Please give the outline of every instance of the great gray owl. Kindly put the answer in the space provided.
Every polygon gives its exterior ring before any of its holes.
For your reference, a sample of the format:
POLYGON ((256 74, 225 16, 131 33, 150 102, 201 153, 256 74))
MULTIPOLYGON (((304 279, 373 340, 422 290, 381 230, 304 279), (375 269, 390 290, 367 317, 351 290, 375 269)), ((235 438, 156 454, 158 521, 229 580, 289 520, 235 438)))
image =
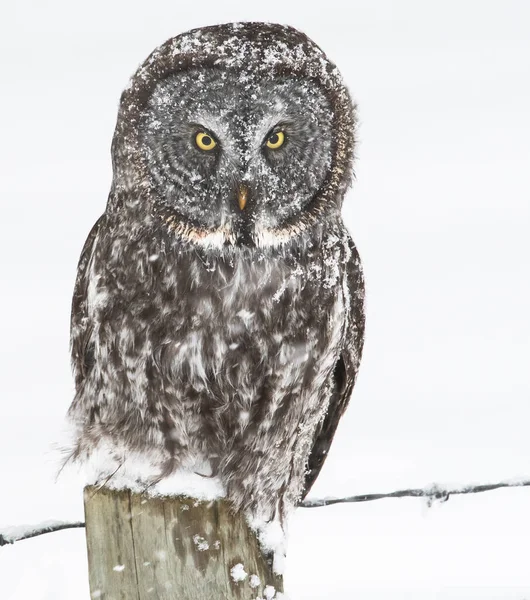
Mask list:
POLYGON ((341 219, 341 205, 352 176, 355 110, 337 69, 311 40, 291 27, 256 22, 203 28, 172 38, 148 56, 122 95, 112 150, 114 176, 106 210, 91 231, 81 254, 73 299, 71 342, 76 391, 69 413, 76 434, 72 458, 84 462, 98 456, 96 477, 101 483, 123 468, 134 483, 147 486, 183 469, 219 478, 233 507, 268 521, 283 518, 310 489, 321 468, 352 391, 360 360, 364 331, 364 285, 358 253, 341 219))

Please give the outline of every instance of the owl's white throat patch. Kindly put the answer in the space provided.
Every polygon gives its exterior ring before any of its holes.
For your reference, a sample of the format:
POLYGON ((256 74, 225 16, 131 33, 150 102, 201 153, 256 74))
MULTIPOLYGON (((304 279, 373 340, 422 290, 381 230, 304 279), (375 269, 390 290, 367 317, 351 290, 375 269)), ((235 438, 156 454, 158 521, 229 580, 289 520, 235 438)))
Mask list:
POLYGON ((196 228, 177 220, 173 215, 164 220, 171 230, 175 232, 178 236, 184 240, 205 248, 221 248, 227 245, 235 245, 237 241, 237 237, 232 230, 230 226, 224 225, 216 229, 211 230, 196 228))

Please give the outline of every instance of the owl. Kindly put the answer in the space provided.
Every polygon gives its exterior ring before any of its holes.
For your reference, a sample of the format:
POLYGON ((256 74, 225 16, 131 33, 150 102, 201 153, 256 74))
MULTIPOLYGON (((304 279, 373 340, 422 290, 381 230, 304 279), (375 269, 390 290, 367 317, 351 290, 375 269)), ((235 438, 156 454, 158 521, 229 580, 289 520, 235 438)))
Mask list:
POLYGON ((71 318, 71 347, 76 393, 68 414, 75 433, 71 459, 91 465, 96 482, 124 481, 132 488, 148 487, 185 471, 219 482, 233 508, 265 523, 282 522, 309 491, 321 469, 337 427, 351 395, 361 356, 364 332, 364 284, 359 256, 341 218, 342 199, 351 182, 355 131, 355 107, 336 67, 308 37, 291 27, 260 23, 236 23, 197 29, 168 40, 146 59, 123 92, 112 147, 113 179, 106 210, 90 232, 79 261, 71 318))

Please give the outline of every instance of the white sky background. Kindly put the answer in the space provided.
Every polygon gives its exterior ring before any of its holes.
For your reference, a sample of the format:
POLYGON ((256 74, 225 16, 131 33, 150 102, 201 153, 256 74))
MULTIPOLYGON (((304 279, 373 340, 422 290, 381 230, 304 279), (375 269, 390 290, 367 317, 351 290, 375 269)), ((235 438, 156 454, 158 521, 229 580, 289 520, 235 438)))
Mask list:
MULTIPOLYGON (((530 252, 530 4, 523 1, 360 1, 311 4, 271 0, 261 7, 247 2, 92 1, 83 5, 69 1, 16 1, 0 8, 1 104, 0 185, 1 213, 0 258, 1 311, 0 380, 0 527, 43 520, 82 518, 81 488, 72 478, 53 484, 55 461, 48 447, 57 439, 72 393, 68 348, 70 302, 78 256, 90 227, 104 209, 111 179, 110 147, 120 93, 139 63, 165 39, 196 26, 239 20, 264 20, 292 24, 312 37, 339 66, 359 107, 361 122, 356 185, 346 201, 345 216, 363 257, 368 287, 368 320, 366 350, 358 385, 313 496, 389 491, 401 487, 443 483, 486 482, 530 475, 529 401, 530 293, 528 259, 530 252)), ((454 499, 428 510, 419 500, 405 499, 298 511, 292 523, 286 590, 293 599, 522 600, 530 598, 530 489, 516 489, 454 499)), ((84 533, 74 529, 0 549, 0 597, 4 600, 65 600, 88 598, 84 533)))

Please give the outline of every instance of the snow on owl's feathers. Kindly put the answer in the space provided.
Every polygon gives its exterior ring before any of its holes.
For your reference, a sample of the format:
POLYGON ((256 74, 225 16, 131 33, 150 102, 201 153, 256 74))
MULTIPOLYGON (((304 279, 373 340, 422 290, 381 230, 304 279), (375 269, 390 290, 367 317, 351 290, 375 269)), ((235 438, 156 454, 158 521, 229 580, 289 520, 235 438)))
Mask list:
POLYGON ((75 428, 74 460, 87 461, 101 454, 96 477, 102 482, 120 468, 127 469, 133 481, 146 486, 182 468, 219 477, 233 506, 270 519, 283 515, 307 493, 319 472, 352 390, 360 359, 364 330, 364 287, 359 257, 340 216, 342 201, 352 175, 355 110, 337 69, 311 40, 291 27, 248 22, 204 28, 175 37, 154 51, 140 67, 122 96, 112 150, 114 175, 107 208, 90 233, 80 258, 73 300, 71 340, 76 392, 69 414, 75 428))

